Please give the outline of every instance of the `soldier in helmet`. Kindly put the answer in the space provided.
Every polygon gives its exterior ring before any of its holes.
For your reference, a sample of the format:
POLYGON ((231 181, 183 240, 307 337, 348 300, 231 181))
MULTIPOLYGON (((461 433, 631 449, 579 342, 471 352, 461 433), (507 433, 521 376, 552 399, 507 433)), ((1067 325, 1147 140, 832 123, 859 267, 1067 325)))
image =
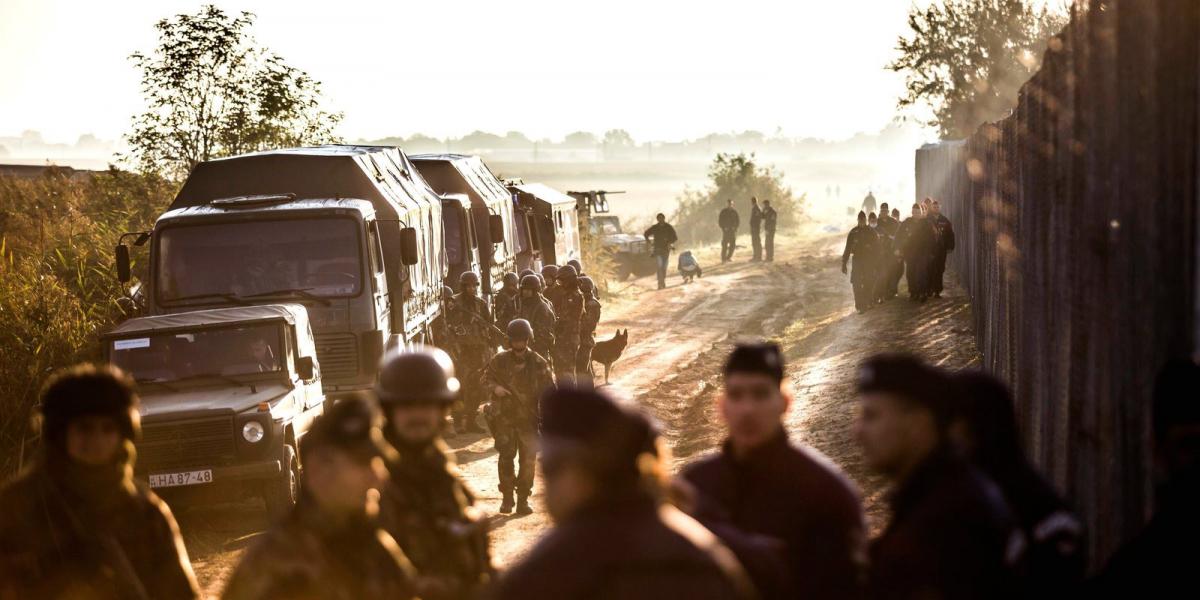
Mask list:
POLYGON ((496 322, 499 327, 506 327, 509 322, 516 318, 516 301, 519 295, 519 278, 517 274, 513 272, 507 272, 503 278, 503 286, 499 292, 495 295, 495 308, 496 322))
POLYGON ((517 319, 508 324, 507 331, 509 348, 493 357, 486 371, 485 383, 491 395, 491 401, 485 410, 499 456, 498 468, 499 484, 502 500, 499 513, 511 513, 514 507, 514 488, 516 493, 516 510, 518 514, 530 514, 532 510, 528 502, 534 481, 537 439, 540 422, 539 399, 541 394, 554 383, 549 365, 541 356, 530 350, 530 345, 535 338, 532 326, 525 319, 517 319), (514 459, 519 459, 519 470, 514 472, 514 459))
POLYGON ((569 259, 566 264, 574 268, 578 276, 581 277, 585 276, 582 266, 581 262, 576 259, 569 259))
POLYGON ((460 385, 448 355, 438 348, 418 347, 414 349, 391 351, 383 360, 375 390, 385 416, 384 438, 398 451, 399 459, 388 462, 389 480, 382 491, 381 522, 385 530, 395 538, 418 572, 417 595, 426 600, 461 599, 474 598, 493 576, 489 552, 486 521, 480 511, 474 507, 474 497, 458 476, 448 448, 440 437, 447 414, 460 392, 460 385))
POLYGON ((549 363, 551 359, 551 353, 555 339, 556 317, 550 302, 541 295, 541 281, 536 274, 530 274, 521 280, 521 294, 517 302, 517 317, 528 321, 532 326, 534 333, 531 349, 549 363))
POLYGON ((556 320, 555 343, 553 351, 553 363, 556 374, 556 380, 560 383, 574 383, 584 306, 584 298, 579 289, 577 273, 573 267, 566 266, 558 271, 557 278, 559 293, 552 301, 556 320))
POLYGON ((550 301, 552 305, 557 306, 557 297, 561 290, 557 285, 557 277, 560 269, 557 265, 550 264, 544 266, 541 271, 543 286, 542 293, 545 298, 550 301))
POLYGON ((579 277, 580 290, 584 297, 584 310, 580 330, 580 346, 577 354, 576 369, 577 382, 581 385, 589 386, 593 384, 594 373, 592 371, 591 350, 595 345, 595 335, 601 315, 602 307, 593 280, 589 277, 579 277))
POLYGON ((138 400, 130 378, 115 367, 83 365, 54 374, 41 394, 42 442, 35 464, 25 474, 0 489, 0 598, 174 599, 199 597, 197 585, 176 523, 167 505, 132 477, 133 441, 139 435, 138 400))
POLYGON ((239 563, 222 596, 227 600, 256 600, 262 598, 376 599, 415 598, 416 571, 393 538, 378 526, 378 491, 387 477, 383 457, 396 452, 383 441, 375 408, 360 396, 339 401, 325 414, 317 418, 299 446, 304 469, 301 496, 289 515, 269 532, 260 537, 239 563))
POLYGON ((462 380, 461 404, 456 409, 454 416, 454 426, 458 433, 483 433, 476 421, 479 406, 483 399, 483 391, 480 386, 480 377, 484 368, 494 352, 491 327, 492 320, 487 305, 479 296, 480 280, 479 275, 471 271, 465 271, 460 277, 459 293, 455 295, 447 317, 457 366, 464 376, 462 380))

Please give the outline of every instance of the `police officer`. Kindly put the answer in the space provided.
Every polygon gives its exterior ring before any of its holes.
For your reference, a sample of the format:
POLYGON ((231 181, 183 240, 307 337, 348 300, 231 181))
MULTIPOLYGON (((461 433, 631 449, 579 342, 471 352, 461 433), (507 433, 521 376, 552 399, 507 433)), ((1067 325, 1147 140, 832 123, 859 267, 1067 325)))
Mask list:
POLYGON ((521 294, 517 302, 517 318, 523 319, 530 323, 534 333, 531 349, 549 363, 551 359, 555 341, 556 317, 552 306, 548 300, 541 295, 541 281, 537 275, 531 274, 524 277, 521 282, 521 294))
POLYGON ((222 594, 226 600, 257 600, 263 598, 382 599, 415 597, 416 572, 393 538, 378 526, 378 490, 387 476, 383 456, 394 451, 383 442, 376 411, 363 397, 353 397, 338 401, 325 414, 317 418, 300 443, 301 462, 304 466, 302 494, 288 516, 263 536, 245 554, 222 594))
POLYGON ((930 202, 930 214, 928 218, 934 232, 934 243, 931 251, 929 273, 929 293, 934 297, 940 297, 943 290, 943 281, 947 254, 955 248, 956 242, 952 223, 948 218, 941 214, 940 201, 935 199, 930 202))
POLYGON ((901 222, 893 216, 888 203, 884 202, 880 206, 881 210, 878 219, 878 226, 876 230, 880 237, 879 263, 877 270, 877 295, 884 300, 892 299, 898 294, 894 284, 899 281, 895 274, 898 268, 902 268, 902 264, 895 255, 896 235, 901 222))
POLYGON ((479 275, 471 271, 461 273, 459 293, 454 296, 451 310, 448 314, 448 322, 452 334, 454 355, 458 368, 463 372, 461 400, 454 415, 454 425, 458 433, 483 433, 476 420, 484 394, 479 381, 483 371, 494 352, 492 321, 487 305, 478 294, 480 283, 479 275))
POLYGON ((869 598, 948 598, 1005 599, 1025 597, 1019 571, 1025 542, 1001 493, 992 482, 956 454, 948 438, 952 384, 945 375, 914 358, 902 355, 880 355, 863 362, 857 383, 861 409, 854 430, 867 467, 884 476, 894 485, 889 498, 892 517, 885 530, 870 546, 869 598))
POLYGON ((853 256, 853 270, 851 277, 856 309, 861 314, 874 304, 874 264, 879 248, 879 236, 867 225, 867 217, 861 210, 858 214, 858 224, 848 234, 842 259, 842 274, 848 273, 847 264, 853 256))
POLYGON ((741 599, 752 596, 753 590, 732 553, 710 532, 687 515, 661 501, 663 485, 658 473, 664 469, 657 447, 657 431, 647 418, 593 391, 560 388, 542 397, 542 469, 545 480, 546 506, 556 524, 536 546, 501 579, 494 596, 500 600, 554 600, 574 598, 597 598, 631 600, 677 598, 693 600, 741 599))
POLYGON ((763 200, 763 219, 765 254, 765 260, 768 262, 773 262, 774 248, 774 240, 777 224, 777 212, 771 205, 770 200, 763 200))
POLYGON ((591 352, 595 345, 595 336, 599 321, 601 317, 602 308, 594 282, 591 278, 586 276, 579 278, 580 290, 584 297, 584 310, 581 322, 580 344, 576 364, 576 376, 577 384, 584 387, 594 385, 594 375, 591 358, 591 352))
POLYGON ((921 302, 928 298, 928 273, 934 242, 934 232, 924 213, 921 204, 913 204, 911 217, 902 222, 898 231, 896 241, 898 255, 903 257, 905 264, 905 273, 910 299, 921 302))
POLYGON ((730 261, 735 250, 737 230, 740 224, 740 219, 738 214, 734 207, 734 201, 729 199, 725 208, 721 210, 718 216, 718 225, 722 233, 722 242, 721 261, 722 263, 730 261))
POLYGON ((574 382, 577 358, 579 350, 584 308, 584 298, 579 289, 577 276, 573 267, 565 266, 559 270, 557 279, 559 292, 554 302, 554 312, 556 319, 555 339, 553 353, 553 363, 556 374, 556 381, 560 384, 574 382))
POLYGON ((198 588, 176 522, 166 504, 131 476, 135 455, 133 442, 139 435, 138 401, 131 378, 114 367, 83 365, 55 373, 41 393, 42 438, 35 464, 21 476, 0 489, 0 598, 177 599, 198 597, 198 588))
POLYGON ((717 408, 727 427, 727 437, 720 452, 685 467, 681 479, 693 489, 691 513, 723 539, 741 559, 764 598, 798 598, 837 599, 858 597, 865 563, 865 529, 858 495, 844 475, 815 450, 791 444, 783 424, 793 398, 783 387, 785 365, 777 344, 739 344, 729 356, 724 368, 724 391, 718 398, 717 408))
POLYGON ((752 197, 751 202, 751 210, 749 222, 753 252, 751 262, 758 262, 762 260, 762 251, 761 230, 763 218, 763 212, 759 205, 756 197, 752 197))
POLYGON ((659 212, 656 216, 656 223, 644 232, 644 238, 652 243, 652 254, 656 260, 657 270, 658 290, 666 288, 665 278, 670 253, 678 238, 674 228, 666 222, 666 216, 659 212))
POLYGON ((502 495, 499 513, 513 512, 515 489, 517 514, 530 514, 532 510, 528 502, 534 481, 540 412, 538 404, 541 394, 554 383, 549 363, 529 349, 534 336, 533 329, 528 321, 517 319, 508 324, 507 330, 509 350, 502 351, 490 361, 484 379, 492 398, 485 412, 494 438, 498 457, 499 489, 502 495), (514 471, 514 458, 519 461, 519 470, 514 471))
POLYGON ((1083 528, 1079 519, 1049 484, 1039 475, 1022 450, 1011 396, 1006 385, 993 376, 978 370, 967 370, 954 375, 958 397, 953 403, 954 416, 950 432, 957 445, 969 460, 996 483, 1014 512, 1027 543, 1026 564, 1029 581, 1029 597, 1052 599, 1075 597, 1086 566, 1083 548, 1083 528))
POLYGON ((495 307, 496 323, 501 327, 506 327, 509 322, 516 317, 516 301, 519 294, 519 279, 517 274, 513 272, 507 272, 503 278, 503 286, 499 292, 495 295, 495 307))
POLYGON ((418 347, 414 349, 392 351, 382 360, 376 392, 386 418, 384 437, 398 452, 400 458, 388 462, 389 479, 381 493, 381 522, 385 530, 395 538, 418 572, 417 591, 421 598, 434 600, 475 598, 492 577, 486 522, 481 512, 474 507, 474 497, 458 476, 448 449, 440 437, 446 415, 459 394, 460 385, 449 357, 441 349, 418 347))

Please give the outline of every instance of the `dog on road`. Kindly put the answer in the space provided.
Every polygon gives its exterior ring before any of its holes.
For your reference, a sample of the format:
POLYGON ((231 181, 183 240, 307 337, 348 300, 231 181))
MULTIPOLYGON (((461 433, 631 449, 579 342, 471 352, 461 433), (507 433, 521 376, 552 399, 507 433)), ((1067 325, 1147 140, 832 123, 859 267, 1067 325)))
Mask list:
POLYGON ((592 361, 601 363, 604 367, 604 378, 606 386, 609 382, 609 376, 611 367, 621 356, 628 343, 628 328, 623 331, 618 330, 614 336, 610 339, 597 342, 593 348, 591 354, 592 361))

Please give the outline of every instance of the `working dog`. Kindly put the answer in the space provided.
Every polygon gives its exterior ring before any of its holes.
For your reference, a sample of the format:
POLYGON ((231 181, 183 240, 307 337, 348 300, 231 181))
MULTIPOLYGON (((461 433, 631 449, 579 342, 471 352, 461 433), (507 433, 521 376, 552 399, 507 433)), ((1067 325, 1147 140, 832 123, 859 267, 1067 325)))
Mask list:
POLYGON ((609 375, 612 364, 618 360, 621 356, 628 343, 628 328, 623 331, 618 330, 614 336, 610 339, 597 342, 591 352, 591 360, 600 363, 604 366, 604 378, 606 386, 609 382, 609 375))

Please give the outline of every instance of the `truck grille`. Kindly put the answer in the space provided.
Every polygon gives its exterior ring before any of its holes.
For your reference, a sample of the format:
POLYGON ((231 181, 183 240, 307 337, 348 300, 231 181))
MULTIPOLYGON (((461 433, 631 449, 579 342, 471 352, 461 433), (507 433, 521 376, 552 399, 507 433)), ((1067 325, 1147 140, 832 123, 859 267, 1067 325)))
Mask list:
POLYGON ((358 376, 359 366, 358 344, 356 338, 353 334, 324 334, 315 336, 316 351, 322 377, 327 383, 334 384, 339 380, 353 379, 358 376))
POLYGON ((234 430, 232 416, 197 420, 147 424, 143 426, 142 439, 137 445, 138 456, 137 465, 139 471, 160 471, 166 469, 222 465, 231 463, 235 456, 234 430))

